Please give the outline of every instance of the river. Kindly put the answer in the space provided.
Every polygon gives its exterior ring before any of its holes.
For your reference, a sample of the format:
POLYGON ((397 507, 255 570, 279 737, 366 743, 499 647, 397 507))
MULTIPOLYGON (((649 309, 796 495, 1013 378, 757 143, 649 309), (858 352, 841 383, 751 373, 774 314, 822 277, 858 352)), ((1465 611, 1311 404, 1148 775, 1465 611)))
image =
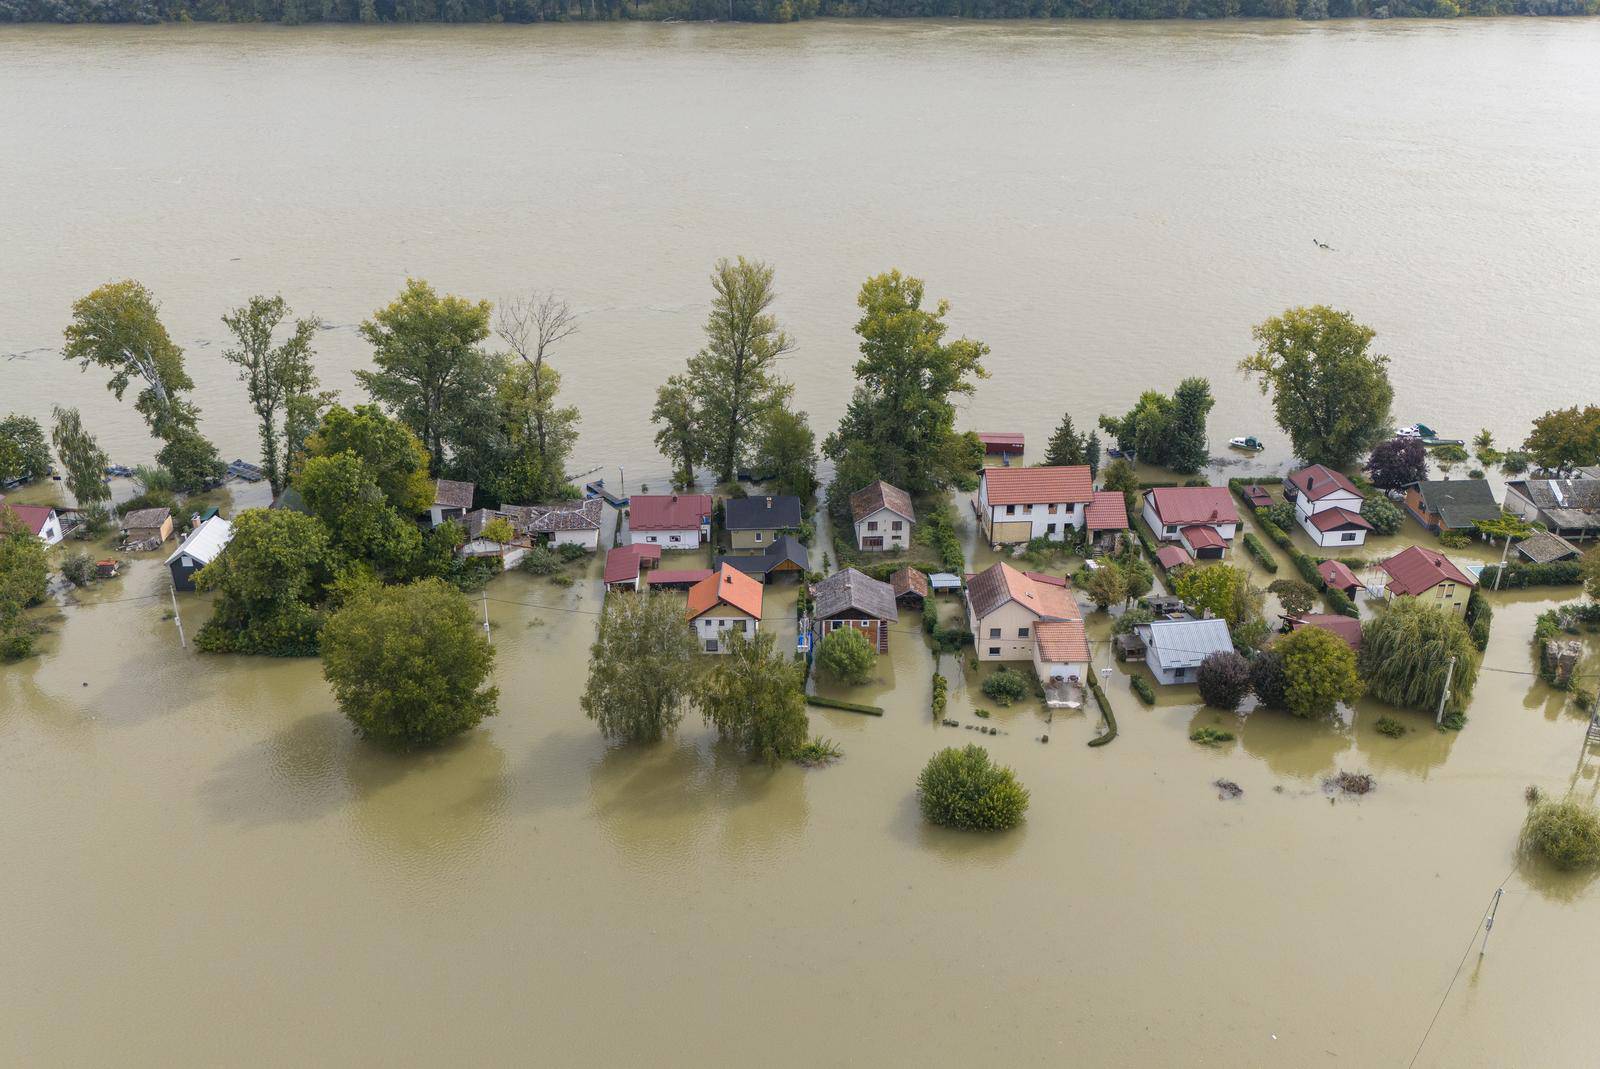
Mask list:
MULTIPOLYGON (((1418 713, 1401 740, 1376 734, 1367 702, 1342 723, 1223 717, 1239 741, 1207 750, 1186 736, 1217 718, 1174 691, 1146 710, 1113 674, 1120 738, 1096 750, 1082 714, 1048 725, 1031 708, 997 712, 988 745, 1033 791, 1022 830, 982 840, 924 826, 911 787, 929 753, 972 736, 928 721, 929 649, 902 633, 864 697, 886 707, 883 719, 813 709, 813 728, 843 745, 845 760, 824 770, 749 768, 694 721, 649 751, 607 748, 575 706, 599 594, 597 566, 571 589, 515 574, 490 588, 503 713, 457 744, 423 756, 386 756, 352 738, 313 662, 202 658, 178 646, 156 556, 120 580, 60 603, 39 657, 0 668, 0 901, 4 902, 0 1059, 17 1064, 327 1063, 772 1064, 1405 1064, 1427 1034, 1418 1065, 1593 1065, 1585 998, 1600 987, 1594 884, 1515 859, 1524 787, 1596 793, 1596 758, 1580 763, 1584 717, 1532 678, 1527 639, 1549 593, 1502 594, 1468 728, 1441 735, 1418 713), (1361 800, 1329 798, 1321 780, 1340 768, 1374 772, 1379 789, 1361 800), (1462 952, 1493 891, 1507 888, 1487 956, 1462 952), (1217 799, 1218 776, 1245 787, 1242 800, 1217 799)), ((1282 471, 1289 451, 1260 398, 1233 370, 1255 322, 1294 303, 1331 302, 1373 325, 1393 362, 1397 416, 1464 438, 1486 425, 1510 442, 1545 408, 1594 399, 1599 274, 1600 22, 1475 19, 1451 24, 808 23, 800 26, 0 27, 0 413, 77 403, 119 463, 152 454, 139 417, 55 354, 71 301, 104 280, 133 275, 153 288, 188 359, 208 431, 229 457, 255 455, 253 425, 222 347, 221 312, 262 291, 323 317, 322 378, 350 400, 367 354, 354 328, 413 275, 474 298, 556 288, 582 311, 581 332, 555 356, 585 423, 577 460, 659 479, 648 414, 655 386, 697 348, 714 258, 741 253, 775 262, 798 404, 826 431, 848 397, 856 291, 865 276, 898 265, 952 300, 954 329, 990 342, 992 373, 962 415, 967 427, 1026 431, 1036 451, 1065 407, 1083 424, 1192 373, 1214 382, 1213 439, 1254 432, 1270 446, 1255 466, 1282 471)), ((961 666, 951 662, 953 716, 975 724, 961 666)), ((191 596, 181 609, 191 636, 209 610, 191 596)))

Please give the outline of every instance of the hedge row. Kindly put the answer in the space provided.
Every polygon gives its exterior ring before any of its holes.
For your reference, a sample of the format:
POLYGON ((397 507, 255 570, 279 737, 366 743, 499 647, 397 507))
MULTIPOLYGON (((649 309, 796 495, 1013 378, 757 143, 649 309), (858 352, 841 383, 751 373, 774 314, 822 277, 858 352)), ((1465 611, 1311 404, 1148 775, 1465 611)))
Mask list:
MULTIPOLYGON (((1583 582, 1581 563, 1576 560, 1542 564, 1509 562, 1505 567, 1505 573, 1499 585, 1503 589, 1516 589, 1537 586, 1575 585, 1583 582)), ((1501 568, 1500 564, 1484 567, 1480 577, 1480 584, 1491 589, 1496 587, 1495 579, 1501 568)))
POLYGON ((1130 687, 1145 705, 1155 705, 1155 694, 1151 684, 1143 675, 1135 674, 1130 677, 1130 687))
MULTIPOLYGON (((1234 479, 1229 481, 1229 487, 1250 510, 1258 526, 1272 541, 1286 552, 1305 582, 1324 593, 1330 608, 1336 613, 1357 618, 1359 613, 1353 601, 1341 591, 1328 587, 1317 571, 1319 561, 1302 552, 1295 546, 1292 537, 1269 519, 1265 510, 1252 507, 1244 497, 1242 488, 1249 483, 1244 480, 1234 479)), ((1257 550, 1265 548, 1251 545, 1251 535, 1245 534, 1246 548, 1260 560, 1257 550)), ((1366 562, 1350 557, 1346 562, 1352 567, 1361 567, 1366 562)), ((1252 482, 1266 483, 1273 480, 1263 478, 1252 482)), ((1275 572, 1274 566, 1268 569, 1275 572)))
POLYGON ((1478 587, 1474 587, 1470 592, 1464 616, 1464 620, 1468 627, 1473 641, 1480 653, 1486 651, 1489 638, 1493 612, 1491 606, 1478 587))
POLYGON ((1276 573, 1279 569, 1279 565, 1273 556, 1265 548, 1253 532, 1246 532, 1243 536, 1243 542, 1246 549, 1269 573, 1276 573))
POLYGON ((1095 699, 1108 729, 1105 733, 1090 740, 1088 746, 1095 747, 1106 745, 1115 739, 1118 733, 1118 727, 1110 701, 1091 669, 1088 679, 1089 688, 1095 699))
POLYGON ((834 699, 812 694, 806 694, 805 699, 808 705, 842 710, 880 717, 884 715, 884 710, 880 707, 834 699))

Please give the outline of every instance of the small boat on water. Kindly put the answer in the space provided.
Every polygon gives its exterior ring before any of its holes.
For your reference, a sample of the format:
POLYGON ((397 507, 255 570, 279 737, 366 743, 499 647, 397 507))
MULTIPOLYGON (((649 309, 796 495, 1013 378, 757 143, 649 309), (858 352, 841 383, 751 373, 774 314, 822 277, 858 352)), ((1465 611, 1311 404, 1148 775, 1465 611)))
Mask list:
POLYGON ((1266 447, 1254 435, 1231 438, 1228 443, 1231 448, 1254 452, 1262 451, 1266 447))
POLYGON ((1422 423, 1399 428, 1396 432, 1396 438, 1419 440, 1425 447, 1434 447, 1448 445, 1465 445, 1465 441, 1461 439, 1449 439, 1441 437, 1433 429, 1422 423))

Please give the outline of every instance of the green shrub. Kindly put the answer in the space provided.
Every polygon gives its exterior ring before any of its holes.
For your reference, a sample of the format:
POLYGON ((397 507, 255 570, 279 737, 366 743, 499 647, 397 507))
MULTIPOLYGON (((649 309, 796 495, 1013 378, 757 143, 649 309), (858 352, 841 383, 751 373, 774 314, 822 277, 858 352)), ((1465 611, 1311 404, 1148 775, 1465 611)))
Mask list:
POLYGON ((1279 568, 1277 561, 1265 548, 1253 532, 1246 532, 1243 537, 1244 545, 1249 554, 1257 560, 1265 570, 1271 573, 1276 573, 1279 568))
POLYGON ((987 750, 971 744, 961 749, 947 748, 934 755, 918 777, 917 786, 921 810, 928 822, 966 830, 1000 830, 1013 827, 1022 820, 1029 802, 1029 792, 1017 780, 1011 769, 993 764, 987 750))
POLYGON ((1147 607, 1140 605, 1125 611, 1115 619, 1112 628, 1112 634, 1117 635, 1124 634, 1132 631, 1140 624, 1146 624, 1154 621, 1154 613, 1147 607))
POLYGON ((988 676, 982 684, 982 693, 1002 706, 1008 706, 1026 696, 1030 689, 1026 678, 1018 671, 1009 667, 1002 667, 988 676))
POLYGON ((797 764, 807 767, 825 766, 842 757, 842 749, 826 737, 816 736, 798 749, 793 758, 797 764))
POLYGON ((1600 864, 1600 816, 1594 808, 1576 800, 1542 801, 1532 806, 1522 830, 1521 843, 1524 850, 1543 857, 1559 868, 1569 870, 1588 868, 1600 864))
POLYGON ((1470 592, 1464 616, 1465 621, 1468 627, 1473 643, 1480 652, 1486 651, 1490 634, 1493 611, 1486 597, 1482 594, 1480 589, 1475 587, 1470 592))
POLYGON ((1273 525, 1284 531, 1290 531, 1298 524, 1295 506, 1286 501, 1281 501, 1268 506, 1266 510, 1267 518, 1273 525))
POLYGON ((965 568, 965 559, 959 537, 956 532, 956 518, 953 508, 947 504, 940 504, 924 510, 915 529, 914 540, 932 548, 939 555, 942 569, 959 575, 965 568))
POLYGON ((1401 723, 1390 716, 1381 716, 1375 724, 1375 730, 1384 735, 1393 738, 1398 738, 1405 734, 1408 729, 1401 723))
POLYGON ((947 709, 948 681, 942 674, 935 670, 932 676, 932 687, 931 710, 933 719, 942 720, 947 709))
POLYGON ((574 543, 562 543, 555 548, 555 552, 563 562, 570 562, 587 556, 589 551, 581 545, 574 543))
POLYGON ((1403 520, 1403 513, 1395 504, 1383 496, 1376 494, 1365 499, 1360 509, 1360 515, 1370 523, 1377 534, 1384 535, 1394 535, 1400 530, 1403 520))
POLYGON ((1213 745, 1233 741, 1236 737, 1230 732, 1210 727, 1203 727, 1191 733, 1190 740, 1206 745, 1213 745))
MULTIPOLYGON (((1500 589, 1517 589, 1538 586, 1575 585, 1583 582, 1581 563, 1577 561, 1562 561, 1545 564, 1537 564, 1510 562, 1505 566, 1504 574, 1499 583, 1500 589)), ((1485 566, 1480 577, 1480 583, 1485 588, 1494 589, 1496 585, 1496 576, 1501 570, 1499 564, 1485 566)))
POLYGON ((1590 711, 1595 706, 1596 694, 1594 689, 1579 687, 1573 690, 1574 702, 1581 711, 1590 711))
POLYGON ((866 637, 854 626, 828 632, 818 645, 815 663, 817 669, 837 681, 855 685, 866 681, 876 664, 876 651, 866 637))
POLYGON ((1251 688, 1249 664, 1242 655, 1233 651, 1220 651, 1209 654, 1201 663, 1197 672, 1197 682, 1202 700, 1209 706, 1228 711, 1235 711, 1251 688))
POLYGON ((1135 674, 1130 677, 1130 687, 1145 705, 1151 705, 1155 704, 1155 695, 1151 682, 1142 675, 1135 674))
POLYGON ((930 596, 924 599, 921 613, 923 630, 927 635, 932 636, 939 630, 937 606, 934 597, 930 596))
POLYGON ((1471 536, 1464 531, 1447 530, 1439 534, 1439 542, 1443 547, 1453 549, 1463 549, 1469 547, 1471 543, 1471 536))
POLYGON ((562 563, 558 555, 545 546, 534 546, 527 551, 519 563, 521 570, 534 575, 551 575, 559 568, 562 563))
POLYGON ((1462 731, 1469 720, 1463 712, 1453 712, 1445 715, 1442 720, 1440 725, 1443 730, 1462 731))
POLYGON ((973 641, 973 633, 960 626, 946 628, 937 628, 933 636, 934 644, 937 651, 943 653, 954 653, 973 641))
POLYGON ((124 516, 133 511, 149 508, 167 508, 171 510, 176 521, 180 506, 176 497, 171 491, 160 489, 149 489, 116 506, 118 516, 124 516))
POLYGON ((1100 710, 1107 729, 1105 733, 1090 740, 1088 746, 1095 747, 1106 745, 1116 738, 1119 730, 1111 703, 1092 670, 1088 675, 1088 686, 1100 710))
POLYGON ((1333 587, 1326 587, 1324 594, 1330 608, 1336 613, 1355 618, 1359 618, 1359 610, 1354 602, 1343 591, 1333 587))
POLYGON ((61 560, 60 571, 74 586, 81 587, 86 586, 96 578, 96 568, 94 560, 88 555, 83 553, 71 553, 61 560))
POLYGON ((558 573, 549 577, 551 582, 557 586, 565 588, 569 588, 575 584, 575 579, 572 575, 558 573))
POLYGON ((1289 551, 1292 560, 1304 581, 1320 591, 1326 585, 1316 569, 1316 562, 1302 552, 1290 546, 1289 551))

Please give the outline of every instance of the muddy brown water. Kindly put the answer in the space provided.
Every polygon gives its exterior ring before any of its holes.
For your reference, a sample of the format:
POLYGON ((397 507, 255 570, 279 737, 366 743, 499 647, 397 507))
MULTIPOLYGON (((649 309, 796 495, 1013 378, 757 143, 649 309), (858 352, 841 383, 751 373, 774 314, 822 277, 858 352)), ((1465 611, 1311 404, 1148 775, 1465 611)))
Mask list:
MULTIPOLYGON (((1117 666, 1106 679, 1122 733, 1098 749, 1093 716, 994 708, 986 744, 1033 792, 1024 828, 982 839, 922 823, 911 786, 929 753, 977 737, 928 717, 932 654, 907 618, 859 700, 883 705, 882 719, 814 708, 811 724, 847 754, 827 770, 750 768, 691 718, 671 741, 646 749, 606 747, 576 707, 600 595, 597 562, 570 588, 515 574, 489 588, 503 712, 457 744, 416 756, 382 754, 352 737, 312 662, 205 658, 179 647, 157 555, 112 582, 53 604, 39 657, 0 668, 2 1057, 13 1064, 402 1062, 697 1063, 1404 1064, 1418 1046, 1495 886, 1507 887, 1487 956, 1470 951, 1418 1064, 1581 1066, 1596 1060, 1583 1000, 1600 986, 1594 885, 1516 861, 1524 787, 1595 796, 1596 763, 1580 763, 1583 716, 1532 678, 1528 635, 1550 592, 1497 594, 1493 637, 1465 732, 1441 734, 1414 712, 1400 740, 1377 735, 1372 702, 1329 724, 1201 710, 1191 689, 1167 688, 1145 709, 1117 666), (1341 769, 1375 774, 1372 795, 1329 799, 1322 780, 1341 769), (1186 738, 1209 724, 1239 737, 1207 749, 1186 738), (1217 778, 1242 785, 1242 799, 1219 801, 1217 778)), ((328 317, 326 379, 346 391, 363 354, 350 328, 413 273, 490 298, 528 284, 560 285, 586 313, 563 366, 586 418, 582 457, 651 477, 647 389, 694 348, 710 258, 740 249, 778 261, 786 319, 805 347, 790 369, 821 428, 838 415, 859 277, 897 261, 957 301, 958 327, 996 343, 995 372, 963 418, 1043 435, 1065 404, 1086 420, 1196 367, 1219 385, 1213 434, 1274 434, 1267 414, 1229 370, 1256 318, 1291 301, 1329 298, 1377 324, 1397 357, 1398 413, 1466 437, 1484 422, 1513 437, 1538 410, 1593 392, 1594 303, 1574 300, 1595 277, 1600 233, 1582 204, 1600 158, 1595 22, 1499 22, 1452 26, 949 26, 433 28, 414 32, 0 29, 0 178, 7 190, 1 281, 0 406, 40 414, 64 397, 84 406, 124 463, 149 451, 135 417, 52 355, 70 299, 107 277, 133 273, 155 286, 190 357, 210 430, 229 454, 250 454, 252 432, 232 375, 215 360, 221 308, 263 288, 328 317), (1442 374, 1467 380, 1441 399, 1442 374)), ((975 725, 979 676, 947 656, 953 718, 975 725)), ((180 610, 191 636, 209 610, 191 595, 180 610)), ((959 507, 972 564, 991 561, 959 507)), ((1273 437, 1258 469, 1282 468, 1286 445, 1273 437)))

